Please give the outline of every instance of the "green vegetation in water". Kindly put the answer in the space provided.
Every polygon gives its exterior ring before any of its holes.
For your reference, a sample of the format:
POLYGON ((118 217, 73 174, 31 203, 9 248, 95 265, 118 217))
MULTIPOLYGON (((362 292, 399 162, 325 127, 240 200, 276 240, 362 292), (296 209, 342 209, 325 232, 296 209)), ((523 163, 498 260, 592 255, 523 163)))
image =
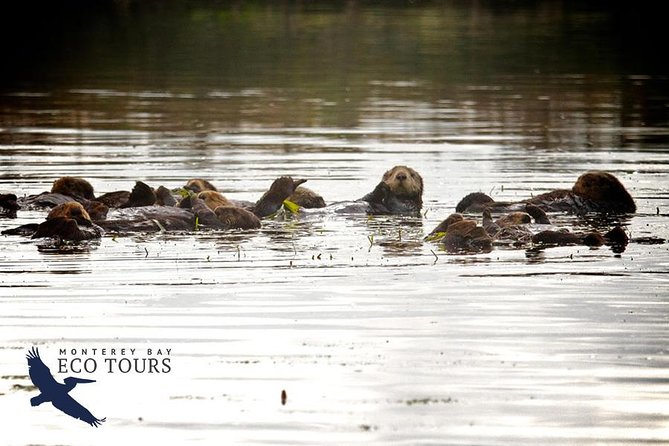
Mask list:
POLYGON ((300 206, 293 202, 287 199, 283 201, 283 205, 286 210, 293 214, 298 214, 300 210, 300 206))
POLYGON ((179 188, 172 189, 171 192, 175 193, 181 197, 181 198, 194 197, 198 194, 190 190, 183 187, 179 187, 179 188))
POLYGON ((446 236, 446 232, 436 232, 425 237, 424 240, 427 241, 432 242, 439 241, 445 237, 446 236))

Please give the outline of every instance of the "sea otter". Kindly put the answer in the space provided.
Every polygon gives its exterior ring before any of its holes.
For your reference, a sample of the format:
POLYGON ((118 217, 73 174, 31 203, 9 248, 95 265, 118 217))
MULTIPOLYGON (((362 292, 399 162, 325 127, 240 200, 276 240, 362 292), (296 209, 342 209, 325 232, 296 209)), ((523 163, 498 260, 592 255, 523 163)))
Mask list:
POLYGON ((76 202, 69 202, 57 206, 51 209, 46 218, 46 219, 65 218, 72 219, 81 224, 90 224, 92 221, 90 215, 80 203, 76 202))
POLYGON ((286 199, 298 205, 303 208, 311 209, 322 208, 326 207, 326 204, 322 196, 321 196, 312 190, 303 186, 298 186, 294 193, 286 199))
POLYGON ((566 230, 544 229, 534 233, 530 226, 533 218, 536 225, 550 225, 551 223, 545 212, 537 206, 529 203, 525 207, 526 212, 517 211, 502 216, 493 222, 489 208, 483 211, 483 225, 491 236, 497 245, 510 244, 517 246, 523 246, 531 244, 540 245, 553 245, 557 246, 580 245, 595 247, 606 244, 611 245, 625 245, 629 242, 627 236, 619 225, 602 236, 598 231, 581 232, 570 232, 566 230))
POLYGON ((97 201, 104 204, 110 208, 120 208, 129 201, 130 195, 130 191, 120 190, 122 191, 115 191, 106 193, 101 195, 96 198, 96 202, 97 201))
POLYGON ((503 215, 494 221, 489 208, 483 211, 483 219, 482 224, 488 234, 494 239, 497 244, 509 244, 520 245, 529 243, 534 235, 529 226, 533 219, 536 224, 541 225, 550 225, 551 223, 545 212, 540 208, 534 205, 527 204, 524 211, 516 211, 503 215))
POLYGON ((24 205, 29 208, 52 208, 56 206, 75 201, 80 203, 89 210, 94 210, 97 206, 91 202, 96 201, 92 185, 86 180, 82 178, 65 176, 55 180, 50 192, 45 192, 19 199, 20 204, 24 205))
POLYGON ((190 179, 187 183, 183 188, 191 191, 195 193, 199 193, 203 191, 218 191, 214 185, 208 181, 203 179, 190 179))
POLYGON ((224 195, 219 192, 212 190, 205 190, 197 194, 197 197, 205 202, 205 203, 213 212, 217 207, 224 206, 234 206, 224 195))
POLYGON ((178 203, 171 191, 162 185, 155 189, 156 200, 156 204, 160 206, 174 206, 178 203))
POLYGON ((104 233, 103 229, 91 221, 90 216, 84 207, 78 202, 67 202, 53 208, 49 213, 45 221, 39 224, 31 224, 23 225, 13 229, 3 231, 2 234, 9 235, 17 235, 32 236, 32 238, 57 238, 61 240, 78 241, 88 240, 100 238, 104 233))
POLYGON ((89 200, 95 199, 93 186, 85 179, 76 177, 65 176, 54 181, 51 191, 51 193, 56 193, 69 196, 75 198, 83 198, 89 200))
POLYGON ((95 199, 93 186, 86 179, 75 177, 65 176, 55 180, 50 191, 34 195, 29 196, 21 200, 27 207, 50 208, 69 202, 75 201, 83 204, 90 200, 95 199))
POLYGON ((465 219, 460 213, 450 215, 435 228, 428 237, 440 237, 440 241, 448 253, 480 253, 490 252, 492 248, 492 238, 481 225, 480 227, 475 220, 465 219))
POLYGON ((260 218, 266 217, 275 213, 280 209, 284 201, 294 193, 298 186, 306 182, 306 179, 298 179, 296 180, 289 176, 284 176, 274 180, 268 191, 264 193, 262 197, 252 206, 247 209, 260 218))
POLYGON ((0 194, 0 216, 11 218, 15 218, 17 215, 17 211, 21 208, 17 201, 17 195, 10 193, 8 194, 0 194))
MULTIPOLYGON (((255 229, 260 227, 260 218, 270 215, 278 211, 287 197, 294 192, 296 187, 307 180, 294 180, 290 177, 280 177, 273 182, 270 188, 256 203, 245 209, 228 204, 221 206, 215 204, 221 201, 222 195, 208 194, 201 192, 197 196, 192 194, 181 200, 177 207, 161 206, 155 205, 123 208, 115 211, 109 219, 97 222, 101 227, 108 231, 121 232, 192 231, 198 229, 255 229), (209 198, 209 203, 198 197, 209 198)), ((142 186, 140 190, 147 190, 142 186)))
POLYGON ((206 228, 227 230, 228 229, 257 229, 261 227, 261 222, 259 218, 250 211, 242 208, 231 205, 216 206, 214 210, 211 209, 211 204, 198 197, 190 196, 185 198, 179 203, 179 207, 191 209, 198 217, 198 224, 202 225, 206 228))
POLYGON ((255 229, 260 227, 260 220, 250 211, 232 206, 218 206, 215 211, 211 210, 203 200, 194 196, 190 196, 183 199, 177 207, 153 206, 120 209, 109 219, 97 223, 107 231, 123 233, 134 232, 187 231, 206 229, 226 230, 231 229, 255 229))
POLYGON ((367 202, 370 207, 369 213, 376 214, 414 214, 419 213, 422 207, 423 181, 422 177, 412 168, 405 166, 395 166, 384 173, 382 180, 373 191, 364 196, 361 200, 367 202))
POLYGON ((536 225, 549 225, 550 221, 544 211, 534 205, 525 205, 526 212, 516 211, 493 220, 489 209, 483 210, 483 227, 478 227, 476 220, 466 219, 460 213, 452 214, 435 228, 427 238, 432 239, 440 239, 449 252, 488 252, 491 245, 513 245, 517 247, 531 245, 565 246, 572 245, 582 245, 594 247, 605 244, 613 246, 623 247, 630 241, 622 228, 618 225, 603 235, 596 231, 584 232, 571 232, 564 230, 545 229, 535 233, 530 226, 533 218, 536 225))
POLYGON ((110 208, 126 208, 148 206, 155 205, 158 201, 158 199, 156 191, 145 183, 141 181, 137 181, 131 191, 117 191, 106 193, 96 198, 95 200, 104 204, 110 208))
POLYGON ((225 229, 257 229, 261 227, 261 221, 257 216, 248 210, 233 206, 218 206, 214 212, 218 219, 224 226, 225 229))
POLYGON ((456 212, 465 213, 481 212, 487 208, 499 211, 511 211, 518 210, 527 204, 533 204, 548 212, 567 212, 575 214, 583 214, 592 212, 603 213, 636 213, 636 206, 630 194, 615 176, 607 172, 601 171, 590 171, 581 175, 571 189, 561 189, 539 195, 535 197, 518 202, 497 202, 485 194, 479 192, 470 194, 463 198, 456 207, 456 212))

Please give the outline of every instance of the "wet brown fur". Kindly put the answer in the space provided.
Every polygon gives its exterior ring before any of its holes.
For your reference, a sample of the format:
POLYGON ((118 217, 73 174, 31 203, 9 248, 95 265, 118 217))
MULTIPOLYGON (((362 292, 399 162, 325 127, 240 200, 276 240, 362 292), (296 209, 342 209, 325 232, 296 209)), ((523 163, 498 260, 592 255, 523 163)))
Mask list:
POLYGON ((204 201, 207 206, 214 212, 217 207, 224 206, 233 206, 231 202, 219 192, 211 190, 206 190, 199 193, 197 197, 204 201))
POLYGON ((302 207, 307 208, 321 208, 326 207, 326 204, 322 196, 321 196, 312 190, 302 186, 298 186, 295 191, 288 199, 290 201, 302 207))
POLYGON ((217 188, 213 184, 206 180, 202 179, 190 179, 184 187, 186 189, 188 189, 196 193, 209 190, 210 191, 217 191, 217 188))
POLYGON ((283 201, 285 200, 293 194, 298 186, 307 181, 304 179, 294 179, 289 176, 283 176, 274 180, 268 191, 264 193, 262 197, 257 201, 253 207, 249 209, 257 216, 261 218, 268 216, 278 211, 282 205, 283 201))
POLYGON ((448 252, 489 252, 492 248, 492 239, 483 227, 479 226, 476 221, 469 219, 464 219, 462 215, 457 213, 450 215, 435 228, 431 234, 442 233, 446 233, 441 241, 448 252))
POLYGON ((613 175, 607 172, 601 171, 589 171, 579 177, 572 189, 573 193, 586 199, 596 202, 614 203, 619 205, 624 212, 636 212, 636 206, 631 196, 619 180, 613 175))
POLYGON ((157 199, 155 192, 152 188, 142 181, 137 181, 130 194, 127 202, 120 206, 122 208, 141 207, 154 205, 156 203, 157 199))
POLYGON ((119 208, 126 203, 127 203, 130 197, 130 191, 115 191, 113 192, 105 193, 97 198, 96 201, 100 202, 109 207, 110 208, 119 208))
POLYGON ((105 219, 109 211, 109 207, 102 203, 98 201, 93 200, 86 203, 84 207, 93 221, 99 221, 105 219))
POLYGON ((47 220, 59 218, 71 219, 80 224, 90 224, 92 221, 90 216, 83 206, 77 202, 68 202, 57 206, 52 209, 47 216, 47 220))
POLYGON ((516 210, 524 204, 537 206, 546 211, 581 213, 594 212, 613 212, 632 213, 636 212, 636 206, 632 197, 619 180, 612 174, 602 171, 590 171, 581 175, 571 189, 560 189, 549 192, 518 202, 496 202, 485 194, 478 192, 467 195, 459 202, 456 208, 456 212, 480 212, 487 208, 501 210, 516 210))
POLYGON ((91 184, 86 179, 75 177, 66 176, 58 179, 52 185, 51 193, 57 193, 69 196, 75 198, 82 198, 90 200, 94 199, 94 190, 91 184))
POLYGON ((155 190, 156 200, 156 204, 162 206, 175 206, 177 202, 173 196, 169 189, 161 185, 155 190))
POLYGON ((489 252, 492 248, 492 238, 488 235, 483 227, 479 226, 475 220, 461 220, 450 225, 447 229, 445 237, 442 241, 446 249, 451 252, 458 252, 462 251, 469 252, 489 252))
POLYGON ((570 245, 583 245, 596 247, 604 244, 605 240, 598 232, 584 233, 575 233, 549 230, 540 232, 532 237, 532 242, 536 244, 546 244, 563 246, 570 245))
POLYGON ((219 206, 214 211, 219 220, 229 229, 256 229, 261 227, 261 220, 254 214, 247 210, 233 206, 219 206))
POLYGON ((518 225, 528 224, 532 221, 531 217, 528 213, 520 211, 516 211, 504 215, 496 220, 495 223, 501 228, 518 225))
POLYGON ((434 229, 432 230, 431 234, 441 233, 445 233, 447 231, 448 227, 452 225, 457 222, 464 220, 464 218, 460 213, 455 213, 450 215, 443 221, 434 229))

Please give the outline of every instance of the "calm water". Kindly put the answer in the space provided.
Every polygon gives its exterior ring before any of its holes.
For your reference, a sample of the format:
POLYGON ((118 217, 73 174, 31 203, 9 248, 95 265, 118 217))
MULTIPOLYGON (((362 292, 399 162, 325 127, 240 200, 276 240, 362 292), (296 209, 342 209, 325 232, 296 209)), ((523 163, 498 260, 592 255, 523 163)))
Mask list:
MULTIPOLYGON (((654 28, 638 34, 637 12, 593 10, 555 1, 504 9, 488 4, 439 3, 381 6, 355 2, 336 4, 137 4, 130 2, 85 12, 65 11, 65 22, 30 21, 44 33, 17 45, 38 60, 11 46, 15 70, 4 74, 0 100, 0 190, 31 194, 47 190, 55 178, 66 174, 87 177, 99 193, 130 188, 136 179, 173 188, 194 177, 208 178, 230 198, 255 200, 280 174, 302 177, 329 202, 359 198, 374 187, 385 170, 399 163, 415 167, 425 179, 425 214, 422 218, 325 215, 280 216, 254 232, 163 234, 112 237, 58 251, 31 240, 2 236, 0 240, 0 424, 5 444, 123 444, 146 438, 167 444, 641 444, 669 444, 669 245, 630 244, 620 256, 606 248, 567 247, 536 251, 498 248, 486 255, 450 255, 423 239, 467 192, 483 191, 502 201, 571 186, 580 173, 590 169, 608 170, 618 176, 638 202, 638 214, 622 222, 633 236, 669 237, 669 79, 659 61, 647 55, 654 28), (25 351, 36 344, 54 373, 60 348, 172 348, 170 374, 95 373, 96 384, 78 386, 72 395, 108 422, 98 431, 47 406, 30 407, 25 351), (289 400, 282 407, 279 394, 285 389, 289 400)), ((20 211, 17 220, 0 219, 0 230, 43 219, 42 211, 20 211)), ((610 223, 555 216, 558 226, 605 229, 610 223)))

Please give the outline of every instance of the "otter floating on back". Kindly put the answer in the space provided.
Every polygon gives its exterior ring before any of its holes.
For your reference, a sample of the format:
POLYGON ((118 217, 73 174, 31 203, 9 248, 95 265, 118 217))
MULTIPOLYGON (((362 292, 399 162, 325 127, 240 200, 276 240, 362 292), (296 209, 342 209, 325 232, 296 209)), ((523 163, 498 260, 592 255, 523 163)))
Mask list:
POLYGON ((104 235, 104 230, 92 221, 90 216, 82 204, 75 202, 67 202, 54 207, 48 214, 45 221, 39 224, 27 224, 11 229, 2 232, 3 235, 19 235, 30 236, 33 238, 52 238, 71 241, 80 241, 97 239, 104 235))
POLYGON ((571 189, 559 189, 517 202, 497 202, 487 195, 479 192, 469 194, 460 201, 456 207, 456 212, 463 213, 474 213, 481 212, 487 208, 497 211, 504 212, 519 210, 526 204, 536 205, 547 212, 566 212, 574 214, 597 213, 636 213, 636 206, 630 194, 616 177, 610 173, 602 171, 590 171, 581 175, 571 189))
POLYGON ((422 208, 423 180, 419 173, 412 168, 400 165, 392 168, 384 173, 382 180, 373 191, 363 197, 361 200, 367 202, 370 207, 370 213, 375 214, 415 214, 420 212, 422 208))
POLYGON ((427 239, 440 241, 449 253, 469 253, 490 252, 493 245, 512 245, 518 247, 533 245, 546 246, 558 246, 581 245, 596 247, 606 244, 615 247, 624 247, 629 241, 627 235, 621 227, 617 226, 603 235, 596 231, 584 232, 570 232, 565 230, 543 229, 538 232, 533 232, 531 228, 532 219, 540 227, 551 224, 544 211, 534 205, 529 204, 525 206, 527 212, 516 211, 493 220, 489 209, 484 209, 482 226, 478 226, 477 221, 470 219, 465 219, 463 215, 458 213, 452 214, 442 222, 428 235, 427 239))

